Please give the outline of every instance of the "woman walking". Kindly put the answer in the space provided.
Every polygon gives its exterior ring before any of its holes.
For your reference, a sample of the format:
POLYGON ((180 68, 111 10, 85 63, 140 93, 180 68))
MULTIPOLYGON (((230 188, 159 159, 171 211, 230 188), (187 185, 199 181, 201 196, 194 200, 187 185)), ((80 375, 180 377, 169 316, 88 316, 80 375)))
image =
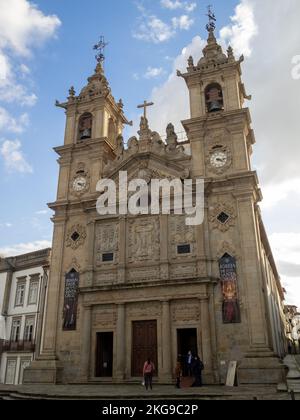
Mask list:
POLYGON ((145 362, 143 370, 144 381, 146 389, 147 390, 148 390, 150 386, 151 391, 153 388, 153 377, 155 370, 155 366, 149 357, 149 359, 145 362))

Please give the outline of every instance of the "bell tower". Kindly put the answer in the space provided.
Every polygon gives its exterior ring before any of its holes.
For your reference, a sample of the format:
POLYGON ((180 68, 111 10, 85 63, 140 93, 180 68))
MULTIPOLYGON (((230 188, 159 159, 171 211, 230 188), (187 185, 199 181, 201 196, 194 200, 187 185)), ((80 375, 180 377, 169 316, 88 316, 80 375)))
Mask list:
POLYGON ((217 41, 214 32, 215 27, 214 16, 209 12, 210 21, 207 26, 208 34, 207 44, 199 61, 195 65, 193 57, 189 57, 187 71, 184 75, 178 70, 178 76, 183 77, 189 90, 191 119, 183 122, 186 131, 190 139, 193 159, 193 176, 208 177, 213 177, 235 172, 251 171, 250 157, 252 153, 252 145, 256 142, 251 127, 251 117, 248 109, 243 107, 246 99, 250 100, 252 96, 247 96, 241 77, 241 64, 244 60, 243 55, 236 61, 233 50, 229 45, 226 55, 217 41))
MULTIPOLYGON (((267 381, 279 381, 282 377, 282 368, 278 359, 274 357, 270 327, 272 315, 268 312, 266 300, 267 281, 262 262, 264 249, 270 249, 261 217, 259 206, 262 196, 259 186, 257 174, 251 167, 252 148, 255 142, 249 109, 245 107, 245 100, 250 100, 252 96, 247 96, 242 79, 241 65, 244 60, 243 56, 237 60, 231 47, 224 53, 215 36, 215 17, 209 8, 208 38, 207 44, 203 50, 203 55, 197 63, 190 56, 186 73, 177 72, 184 79, 189 90, 191 118, 182 122, 191 145, 192 165, 192 177, 205 179, 206 201, 204 235, 205 251, 212 282, 216 279, 220 281, 215 291, 214 313, 223 315, 217 319, 217 333, 219 343, 226 343, 227 349, 220 347, 217 358, 219 363, 225 360, 240 360, 239 375, 241 383, 249 383, 265 375, 267 381), (224 262, 236 271, 228 284, 224 268, 224 262)), ((278 291, 282 290, 278 279, 278 291)))

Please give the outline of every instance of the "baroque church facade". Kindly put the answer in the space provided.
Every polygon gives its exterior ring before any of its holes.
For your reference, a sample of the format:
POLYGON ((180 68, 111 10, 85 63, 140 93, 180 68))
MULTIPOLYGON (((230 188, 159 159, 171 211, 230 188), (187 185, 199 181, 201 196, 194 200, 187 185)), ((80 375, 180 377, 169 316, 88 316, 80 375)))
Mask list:
POLYGON ((164 143, 158 134, 150 129, 146 116, 142 117, 139 137, 132 137, 125 148, 121 130, 128 122, 124 114, 122 101, 115 102, 101 63, 79 95, 71 88, 67 103, 56 103, 66 111, 65 144, 55 149, 59 157, 60 170, 57 199, 49 206, 54 212, 54 233, 43 340, 39 356, 24 373, 24 383, 76 383, 105 382, 124 383, 140 380, 144 361, 150 356, 157 367, 157 382, 171 383, 178 356, 191 352, 199 354, 205 364, 204 381, 208 384, 222 384, 230 361, 238 362, 238 378, 240 383, 279 383, 285 371, 280 361, 286 350, 284 335, 283 291, 262 220, 258 204, 262 199, 256 172, 251 169, 251 154, 255 141, 249 109, 243 106, 247 96, 241 77, 242 57, 237 61, 231 47, 226 55, 216 41, 213 28, 209 27, 208 41, 198 64, 190 56, 186 73, 177 72, 186 83, 190 96, 190 119, 182 122, 188 140, 183 144, 179 143, 171 123, 167 129, 167 138, 164 143), (204 223, 198 226, 185 226, 185 215, 99 215, 96 209, 98 181, 104 177, 117 181, 120 171, 127 171, 129 179, 205 179, 205 210, 204 223))

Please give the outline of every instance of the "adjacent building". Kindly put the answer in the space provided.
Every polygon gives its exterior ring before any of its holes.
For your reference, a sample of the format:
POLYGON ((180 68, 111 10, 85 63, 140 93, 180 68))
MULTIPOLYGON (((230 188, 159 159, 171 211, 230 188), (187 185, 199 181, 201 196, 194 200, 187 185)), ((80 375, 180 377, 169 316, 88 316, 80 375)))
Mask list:
POLYGON ((289 354, 300 354, 300 314, 297 307, 292 305, 288 305, 283 309, 285 309, 286 323, 286 333, 288 346, 288 350, 289 354))
POLYGON ((6 258, 0 259, 0 365, 0 383, 11 384, 22 384, 24 369, 29 366, 34 358, 36 353, 40 351, 40 345, 44 312, 44 306, 48 276, 50 251, 49 249, 39 251, 11 258, 6 258))

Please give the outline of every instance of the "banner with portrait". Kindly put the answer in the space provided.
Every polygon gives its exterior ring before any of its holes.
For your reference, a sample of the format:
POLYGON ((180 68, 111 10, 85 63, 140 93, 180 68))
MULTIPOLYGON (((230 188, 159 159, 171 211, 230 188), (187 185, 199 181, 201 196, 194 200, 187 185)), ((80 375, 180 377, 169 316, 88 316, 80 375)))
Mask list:
POLYGON ((226 254, 219 262, 220 274, 222 288, 223 298, 223 324, 235 324, 241 322, 241 316, 239 300, 238 291, 237 272, 237 268, 236 259, 226 254))
POLYGON ((63 331, 72 331, 76 330, 77 318, 78 295, 79 289, 79 273, 73 270, 67 274, 65 280, 65 285, 64 306, 64 310, 63 331))

